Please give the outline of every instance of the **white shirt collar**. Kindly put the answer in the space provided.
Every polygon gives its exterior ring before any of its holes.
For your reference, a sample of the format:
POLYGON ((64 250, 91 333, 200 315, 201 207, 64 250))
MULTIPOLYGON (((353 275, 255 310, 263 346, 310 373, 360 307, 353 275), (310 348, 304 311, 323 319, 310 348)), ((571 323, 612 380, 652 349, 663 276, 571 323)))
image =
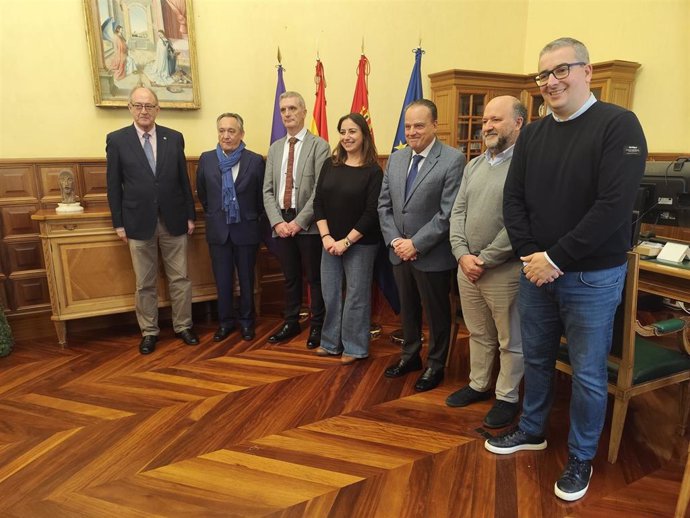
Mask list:
MULTIPOLYGON (((307 129, 305 125, 296 135, 293 136, 300 142, 304 141, 305 136, 307 132, 307 129)), ((289 134, 286 137, 286 143, 291 138, 289 134)))
POLYGON ((436 137, 434 137, 434 138, 430 144, 423 150, 419 153, 415 153, 413 149, 413 151, 412 156, 419 155, 420 155, 424 158, 426 158, 436 141, 436 137))
POLYGON ((485 157, 488 162, 492 167, 512 158, 514 149, 514 144, 508 148, 492 157, 489 148, 485 152, 485 157))
POLYGON ((597 100, 593 93, 590 92, 590 95, 583 105, 575 112, 566 119, 561 119, 555 115, 552 111, 552 115, 555 121, 559 122, 563 122, 575 119, 587 111, 597 100))

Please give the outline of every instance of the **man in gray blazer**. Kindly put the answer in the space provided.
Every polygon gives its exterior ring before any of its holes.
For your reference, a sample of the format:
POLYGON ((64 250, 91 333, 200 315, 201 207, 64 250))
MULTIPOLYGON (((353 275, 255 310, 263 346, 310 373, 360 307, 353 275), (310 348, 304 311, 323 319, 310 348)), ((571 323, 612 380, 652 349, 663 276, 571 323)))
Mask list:
POLYGON ((304 267, 310 289, 311 315, 311 328, 307 343, 307 348, 315 348, 319 346, 325 310, 321 291, 320 276, 321 240, 313 216, 314 191, 321 168, 330 153, 329 145, 326 141, 309 133, 304 126, 306 111, 304 99, 299 93, 288 91, 281 94, 279 103, 282 121, 287 131, 287 136, 273 143, 269 148, 264 179, 263 192, 265 210, 272 229, 285 279, 285 296, 284 325, 268 339, 270 343, 284 342, 300 333, 299 315, 302 299, 302 272, 304 267))
POLYGON ((392 154, 386 168, 378 208, 381 227, 385 242, 390 248, 389 254, 400 296, 404 343, 399 361, 386 369, 385 377, 398 377, 413 371, 421 370, 422 306, 425 311, 430 333, 427 367, 417 381, 415 387, 416 391, 426 391, 434 388, 442 381, 449 343, 451 323, 449 293, 452 272, 456 265, 449 243, 449 217, 460 185, 465 159, 464 154, 436 140, 437 110, 434 102, 421 98, 407 106, 405 112, 405 134, 408 146, 392 154))

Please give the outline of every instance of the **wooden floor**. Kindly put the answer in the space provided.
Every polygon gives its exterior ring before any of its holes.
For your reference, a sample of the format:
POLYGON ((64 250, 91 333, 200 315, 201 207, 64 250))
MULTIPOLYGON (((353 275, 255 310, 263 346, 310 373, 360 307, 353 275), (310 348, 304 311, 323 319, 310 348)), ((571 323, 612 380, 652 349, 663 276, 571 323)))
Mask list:
POLYGON ((491 401, 460 409, 446 408, 445 397, 467 379, 466 336, 461 337, 444 385, 428 393, 414 393, 415 375, 393 380, 382 377, 385 367, 397 358, 398 349, 385 335, 396 327, 394 320, 384 325, 384 335, 373 343, 370 359, 341 367, 337 359, 320 359, 304 347, 307 331, 287 345, 269 346, 265 340, 281 324, 277 318, 262 318, 254 344, 243 343, 236 334, 219 344, 210 341, 215 325, 196 326, 203 339, 199 347, 184 346, 166 329, 154 355, 138 355, 138 332, 130 327, 72 334, 69 349, 61 350, 50 340, 18 343, 12 355, 0 360, 0 517, 115 517, 436 518, 671 517, 679 488, 687 442, 674 434, 675 391, 667 391, 636 398, 632 404, 617 465, 606 462, 607 429, 594 465, 594 475, 588 495, 577 504, 567 505, 553 496, 553 485, 567 457, 567 428, 568 378, 559 379, 547 450, 499 457, 482 448, 487 432, 480 427, 491 401))

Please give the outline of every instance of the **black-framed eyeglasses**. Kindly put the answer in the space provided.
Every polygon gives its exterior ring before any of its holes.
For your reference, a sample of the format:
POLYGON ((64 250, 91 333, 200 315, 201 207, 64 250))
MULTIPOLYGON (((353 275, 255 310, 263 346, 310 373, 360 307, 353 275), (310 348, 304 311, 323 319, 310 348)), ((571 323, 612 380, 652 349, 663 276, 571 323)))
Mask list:
POLYGON ((158 105, 150 104, 132 103, 129 105, 137 111, 141 111, 145 108, 147 111, 151 111, 158 107, 156 106, 158 105))
POLYGON ((582 66, 588 64, 584 62, 576 62, 574 63, 565 63, 561 64, 554 68, 550 70, 546 70, 540 73, 533 78, 538 86, 544 86, 548 83, 549 77, 552 73, 555 78, 559 80, 564 79, 569 76, 570 71, 571 67, 578 66, 582 66))

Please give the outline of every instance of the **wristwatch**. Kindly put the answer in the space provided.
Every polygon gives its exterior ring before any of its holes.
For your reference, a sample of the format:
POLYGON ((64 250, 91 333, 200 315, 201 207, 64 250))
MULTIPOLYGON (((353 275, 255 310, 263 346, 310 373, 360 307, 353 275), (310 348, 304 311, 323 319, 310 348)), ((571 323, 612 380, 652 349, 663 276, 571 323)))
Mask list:
POLYGON ((345 237, 344 239, 344 243, 347 248, 349 248, 352 244, 348 237, 345 237))

